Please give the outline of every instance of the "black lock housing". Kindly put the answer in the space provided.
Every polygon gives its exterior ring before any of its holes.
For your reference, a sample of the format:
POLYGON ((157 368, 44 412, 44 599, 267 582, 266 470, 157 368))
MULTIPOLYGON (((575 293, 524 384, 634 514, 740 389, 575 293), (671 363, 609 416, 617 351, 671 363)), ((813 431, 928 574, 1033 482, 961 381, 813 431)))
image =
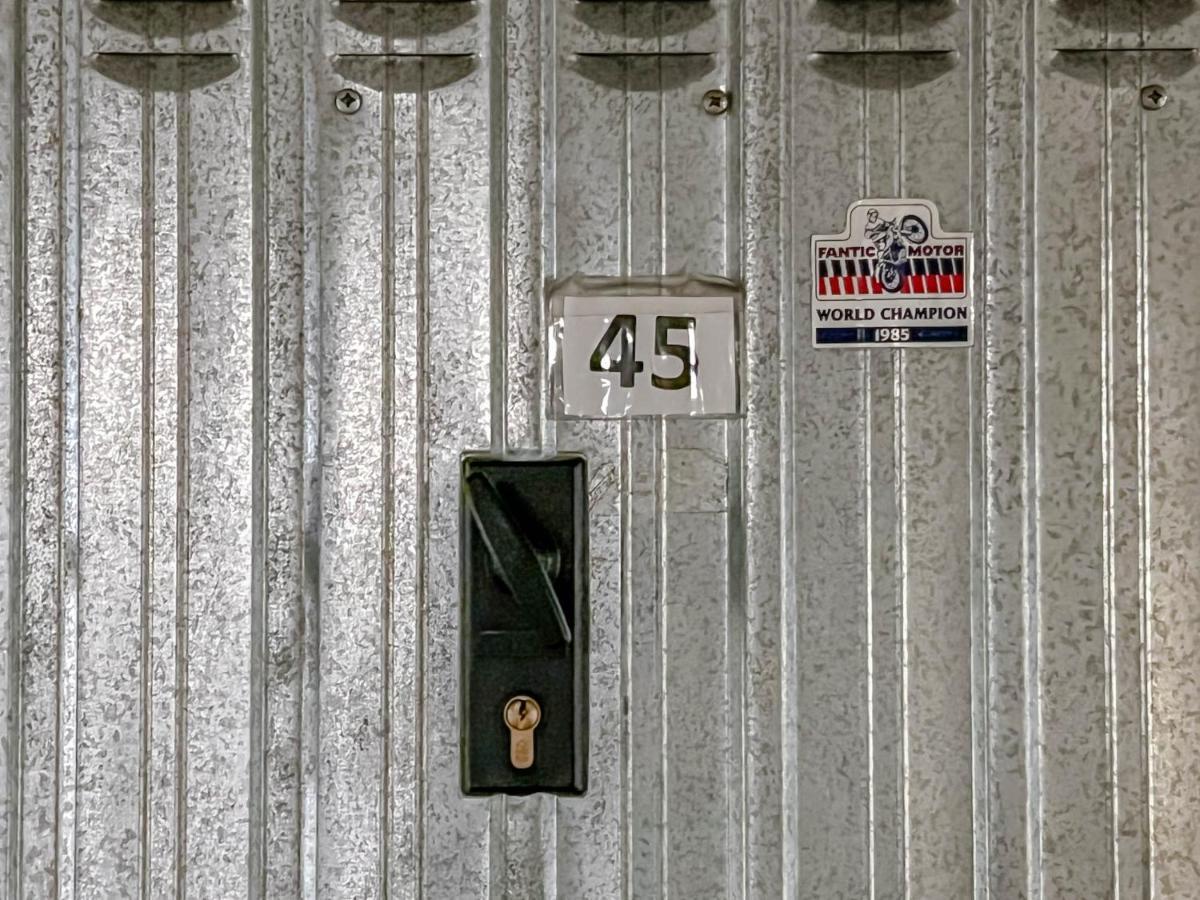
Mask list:
POLYGON ((551 793, 578 795, 586 791, 588 732, 588 526, 586 465, 583 457, 568 455, 532 460, 473 455, 463 458, 460 531, 462 609, 460 635, 460 751, 462 790, 469 795, 551 793), (534 698, 541 708, 541 719, 534 732, 534 763, 529 769, 517 769, 510 760, 510 733, 502 718, 507 701, 520 694, 534 698))

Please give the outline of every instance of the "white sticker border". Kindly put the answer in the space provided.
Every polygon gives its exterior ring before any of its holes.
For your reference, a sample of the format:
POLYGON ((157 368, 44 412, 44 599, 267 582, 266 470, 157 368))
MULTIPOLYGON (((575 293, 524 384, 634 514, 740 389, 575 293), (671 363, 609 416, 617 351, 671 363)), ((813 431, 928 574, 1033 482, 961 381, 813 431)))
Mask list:
POLYGON ((744 294, 736 285, 722 278, 684 278, 675 276, 667 278, 640 277, 629 279, 613 279, 611 287, 604 289, 605 278, 574 278, 561 283, 561 288, 547 292, 546 357, 548 389, 546 399, 546 415, 551 421, 621 421, 626 419, 725 420, 740 418, 743 414, 745 395, 745 371, 743 331, 744 294), (731 314, 733 324, 734 400, 732 412, 639 412, 616 415, 570 413, 565 410, 562 351, 565 317, 612 316, 614 303, 650 307, 650 312, 665 301, 686 302, 695 314, 731 314), (579 280, 602 285, 600 290, 579 290, 579 280), (573 292, 562 287, 576 287, 573 292), (678 291, 670 290, 676 286, 683 288, 678 291))
MULTIPOLYGON (((974 244, 974 234, 970 232, 947 232, 942 229, 939 209, 933 201, 923 198, 860 198, 848 205, 841 231, 831 234, 812 234, 810 240, 810 344, 816 350, 837 349, 867 350, 872 349, 959 349, 973 346, 975 337, 974 244), (818 342, 817 308, 819 303, 828 303, 818 299, 819 273, 817 254, 818 242, 848 242, 852 239, 851 224, 854 212, 861 207, 899 207, 904 208, 921 207, 929 213, 930 235, 938 240, 961 241, 966 244, 964 271, 964 291, 960 299, 967 305, 966 340, 917 342, 907 341, 863 341, 844 343, 818 342)), ((852 302, 867 305, 884 301, 856 300, 852 302)), ((942 301, 929 297, 932 303, 944 302, 953 298, 942 301)))

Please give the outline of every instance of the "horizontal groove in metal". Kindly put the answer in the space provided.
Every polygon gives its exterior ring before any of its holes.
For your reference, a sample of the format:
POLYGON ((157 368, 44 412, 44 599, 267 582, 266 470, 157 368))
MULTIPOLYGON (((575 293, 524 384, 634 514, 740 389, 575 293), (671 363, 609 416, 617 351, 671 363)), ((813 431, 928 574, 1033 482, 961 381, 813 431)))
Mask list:
POLYGON ((854 58, 949 58, 958 56, 958 50, 943 48, 883 49, 851 49, 818 49, 810 52, 810 58, 833 58, 837 57, 854 58))
POLYGON ((712 52, 702 51, 577 51, 573 54, 577 57, 591 59, 630 60, 681 59, 711 59, 716 55, 712 52))
POLYGON ((130 50, 113 51, 109 50, 99 50, 92 55, 94 59, 149 60, 173 60, 183 62, 191 61, 200 62, 222 60, 236 60, 240 58, 238 53, 223 51, 186 51, 130 50))
POLYGON ((334 0, 336 5, 345 6, 410 6, 414 7, 421 6, 433 7, 446 6, 479 6, 480 0, 334 0))
POLYGON ((1059 47, 1054 49, 1056 53, 1066 55, 1079 55, 1088 54, 1095 55, 1118 54, 1177 54, 1194 56, 1200 53, 1200 47, 1165 46, 1113 47, 1081 47, 1059 47))
POLYGON ((477 59, 479 55, 471 51, 450 51, 448 52, 419 52, 341 53, 333 56, 334 62, 363 60, 372 61, 410 61, 433 60, 454 60, 477 59))
POLYGON ((239 0, 96 0, 101 5, 106 6, 129 5, 164 5, 173 4, 177 5, 198 4, 220 4, 233 5, 239 0))

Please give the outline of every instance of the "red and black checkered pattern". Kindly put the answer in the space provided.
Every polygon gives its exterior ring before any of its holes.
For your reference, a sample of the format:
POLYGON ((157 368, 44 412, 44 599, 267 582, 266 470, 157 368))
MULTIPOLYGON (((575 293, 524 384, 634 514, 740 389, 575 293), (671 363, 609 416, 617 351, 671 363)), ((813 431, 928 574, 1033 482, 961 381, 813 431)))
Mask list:
POLYGON ((965 290, 965 261, 963 257, 909 259, 906 264, 907 272, 898 291, 888 292, 879 281, 872 276, 873 262, 865 259, 821 260, 818 265, 817 297, 824 299, 858 299, 875 296, 917 294, 925 296, 961 296, 965 290))

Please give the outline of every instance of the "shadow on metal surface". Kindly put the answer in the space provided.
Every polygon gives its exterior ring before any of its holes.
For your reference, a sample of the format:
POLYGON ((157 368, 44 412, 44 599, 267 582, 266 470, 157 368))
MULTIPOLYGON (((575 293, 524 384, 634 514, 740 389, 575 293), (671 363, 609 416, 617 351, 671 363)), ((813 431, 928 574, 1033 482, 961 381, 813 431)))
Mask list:
POLYGON ((1050 69, 1084 82, 1119 87, 1113 81, 1113 74, 1132 85, 1141 74, 1140 62, 1145 62, 1154 72, 1156 78, 1169 79, 1181 76, 1195 67, 1200 58, 1197 48, 1182 47, 1130 48, 1098 48, 1073 47, 1057 49, 1050 63, 1050 69))
POLYGON ((854 34, 889 35, 895 35, 897 30, 897 18, 901 17, 903 32, 908 35, 930 27, 960 11, 959 0, 913 0, 899 5, 895 0, 814 0, 809 16, 813 22, 830 26, 854 34))
POLYGON ((710 3, 691 0, 671 0, 661 3, 639 2, 613 2, 609 0, 593 0, 576 3, 575 16, 579 21, 598 32, 635 37, 649 37, 685 33, 715 17, 716 11, 710 3))
POLYGON ((475 54, 463 52, 430 54, 342 54, 334 57, 334 70, 342 77, 378 91, 396 93, 419 93, 443 88, 467 77, 475 70, 478 61, 475 54))
POLYGON ((573 55, 568 64, 570 68, 592 81, 610 88, 642 92, 674 89, 698 80, 715 68, 714 54, 701 52, 690 53, 639 53, 581 52, 573 55))
POLYGON ((471 2, 365 2, 358 0, 351 2, 344 0, 333 7, 334 17, 363 33, 394 38, 413 38, 449 32, 467 23, 479 13, 478 5, 471 2))
POLYGON ((872 89, 888 90, 931 82, 955 68, 959 59, 958 51, 948 49, 921 49, 890 51, 818 50, 809 55, 809 63, 822 75, 836 81, 872 89))
POLYGON ((239 67, 239 59, 234 53, 148 53, 100 52, 92 58, 93 68, 109 79, 127 86, 159 92, 190 91, 219 81, 236 72, 239 67))
POLYGON ((95 0, 90 4, 94 17, 120 30, 152 37, 179 37, 209 31, 237 18, 244 11, 229 0, 162 0, 158 3, 147 0, 95 0))
POLYGON ((1200 8, 1199 0, 1146 0, 1142 3, 1106 3, 1101 0, 1056 0, 1052 7, 1056 13, 1078 24, 1115 31, 1139 32, 1143 29, 1155 29, 1179 23, 1185 20, 1200 8))

